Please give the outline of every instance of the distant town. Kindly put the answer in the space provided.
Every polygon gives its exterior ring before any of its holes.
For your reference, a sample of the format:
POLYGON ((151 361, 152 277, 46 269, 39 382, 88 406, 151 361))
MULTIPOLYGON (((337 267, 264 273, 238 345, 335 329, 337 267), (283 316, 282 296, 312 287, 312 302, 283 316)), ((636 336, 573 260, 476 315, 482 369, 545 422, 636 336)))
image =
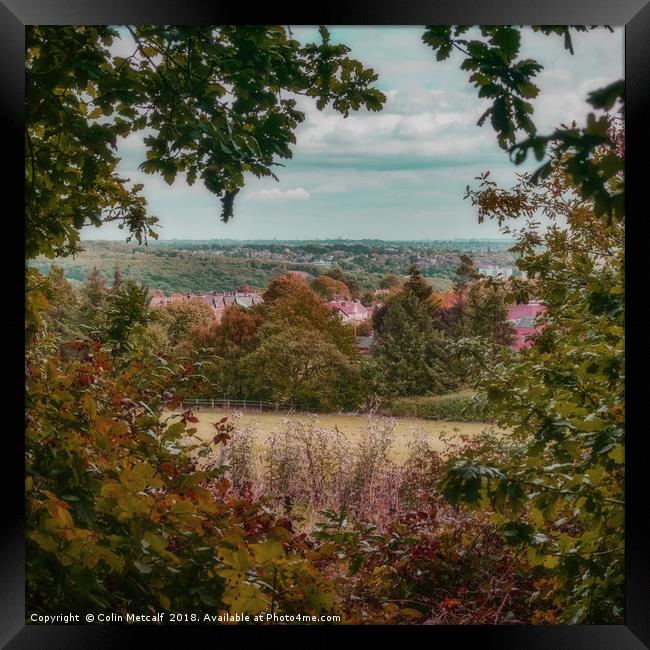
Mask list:
MULTIPOLYGON (((123 277, 135 279, 150 288, 151 307, 155 308, 181 301, 198 300, 209 305, 218 323, 228 305, 250 308, 263 302, 262 294, 273 278, 283 274, 294 274, 309 282, 333 271, 343 272, 356 289, 352 295, 323 301, 329 308, 337 312, 343 321, 360 328, 358 342, 360 353, 368 353, 373 342, 372 321, 373 313, 383 305, 389 290, 383 283, 388 276, 403 280, 415 266, 447 303, 453 300, 453 279, 462 255, 470 255, 477 272, 482 276, 505 280, 526 275, 516 267, 516 255, 510 250, 513 242, 506 240, 444 240, 424 241, 334 240, 313 241, 269 240, 242 241, 228 240, 200 241, 184 240, 151 241, 146 245, 107 241, 82 241, 82 251, 74 257, 56 261, 64 267, 65 278, 82 283, 92 268, 96 268, 109 280, 117 268, 123 277)), ((518 332, 512 347, 519 350, 534 328, 530 318, 540 312, 539 304, 522 311, 518 305, 509 316, 518 332)), ((48 272, 52 260, 42 257, 29 262, 42 272, 48 272)))
MULTIPOLYGON (((239 290, 194 294, 174 293, 168 296, 161 292, 153 291, 150 302, 150 308, 155 309, 181 302, 196 301, 206 303, 212 310, 215 321, 220 322, 227 308, 233 305, 246 309, 263 303, 263 294, 249 287, 245 287, 239 290)), ((377 289, 371 294, 372 300, 364 305, 359 299, 342 299, 324 300, 323 304, 338 315, 343 323, 354 326, 356 334, 357 326, 363 335, 357 336, 357 349, 362 354, 369 354, 374 340, 373 323, 373 316, 384 304, 380 299, 390 293, 388 289, 377 289)), ((546 309, 540 301, 532 300, 525 304, 513 304, 509 309, 507 320, 515 327, 515 335, 511 346, 513 350, 518 351, 530 344, 532 335, 541 329, 536 320, 546 309)), ((441 302, 447 306, 454 303, 456 296, 453 291, 447 291, 441 297, 441 302)))

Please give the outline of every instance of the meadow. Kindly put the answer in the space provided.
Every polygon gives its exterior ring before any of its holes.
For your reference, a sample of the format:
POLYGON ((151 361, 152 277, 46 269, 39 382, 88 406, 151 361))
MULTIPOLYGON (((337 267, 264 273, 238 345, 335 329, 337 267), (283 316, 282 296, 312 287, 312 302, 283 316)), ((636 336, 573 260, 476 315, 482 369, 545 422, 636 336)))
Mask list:
POLYGON ((466 447, 485 430, 495 431, 490 424, 442 421, 362 415, 234 412, 221 409, 200 409, 191 413, 167 412, 164 417, 170 423, 186 417, 190 423, 182 444, 193 450, 195 469, 210 470, 222 467, 229 486, 235 495, 251 498, 263 498, 276 513, 291 512, 296 529, 311 534, 332 512, 385 528, 397 516, 415 507, 424 490, 434 490, 443 459, 466 447))
POLYGON ((350 443, 358 443, 369 428, 381 422, 392 424, 392 442, 389 452, 391 460, 398 463, 404 462, 408 456, 410 447, 415 439, 423 438, 432 450, 442 452, 448 439, 460 440, 464 437, 473 437, 492 425, 483 422, 437 421, 419 418, 398 418, 362 415, 340 414, 329 414, 277 413, 246 411, 227 411, 223 409, 199 409, 193 412, 200 422, 193 425, 202 440, 207 440, 214 436, 215 430, 213 424, 225 417, 237 428, 245 427, 251 431, 254 449, 259 450, 274 431, 284 429, 291 422, 311 423, 320 428, 342 434, 350 443))

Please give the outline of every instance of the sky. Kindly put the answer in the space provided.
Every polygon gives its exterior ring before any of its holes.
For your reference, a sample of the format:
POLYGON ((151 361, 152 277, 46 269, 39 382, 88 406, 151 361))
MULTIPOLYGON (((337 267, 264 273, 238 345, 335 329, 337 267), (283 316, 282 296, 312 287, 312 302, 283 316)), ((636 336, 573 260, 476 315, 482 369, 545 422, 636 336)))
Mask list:
MULTIPOLYGON (((317 110, 314 102, 302 96, 296 99, 307 117, 297 130, 292 159, 279 161, 286 165, 275 170, 280 180, 250 178, 235 200, 235 217, 227 224, 220 222, 220 200, 198 182, 190 188, 179 175, 171 187, 161 177, 143 174, 137 167, 145 158, 142 132, 121 140, 119 146, 119 171, 134 183, 143 183, 150 212, 160 219, 159 239, 279 239, 374 238, 392 240, 492 238, 502 237, 495 223, 478 224, 475 211, 462 195, 478 174, 489 169, 495 181, 506 184, 514 180, 514 172, 535 168, 534 162, 516 168, 496 142, 496 135, 488 121, 482 128, 475 124, 489 103, 476 97, 476 90, 468 81, 469 73, 459 69, 461 59, 453 55, 445 62, 437 62, 433 51, 421 42, 423 27, 331 27, 332 41, 349 45, 352 55, 380 75, 375 85, 388 96, 382 112, 358 111, 345 118, 331 109, 317 110)), ((564 49, 561 37, 547 37, 524 30, 521 55, 536 59, 545 67, 535 80, 541 91, 534 101, 534 119, 541 134, 564 122, 584 122, 590 108, 585 100, 588 92, 623 77, 624 61, 623 28, 616 28, 613 34, 603 29, 573 36, 574 56, 564 49)), ((82 230, 82 239, 125 239, 125 234, 113 223, 98 228, 89 227, 82 230)), ((293 27, 294 37, 301 41, 318 40, 315 28, 293 27)), ((126 40, 118 45, 130 54, 133 48, 126 40)))

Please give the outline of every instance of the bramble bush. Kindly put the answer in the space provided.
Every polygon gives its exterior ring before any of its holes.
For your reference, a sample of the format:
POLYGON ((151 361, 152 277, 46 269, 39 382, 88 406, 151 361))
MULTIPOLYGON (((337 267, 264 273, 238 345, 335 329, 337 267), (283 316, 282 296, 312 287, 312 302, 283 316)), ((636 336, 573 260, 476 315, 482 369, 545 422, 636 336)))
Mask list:
MULTIPOLYGON (((590 201, 584 199, 563 167, 561 151, 555 151, 553 172, 535 186, 524 173, 510 190, 499 189, 486 173, 479 178, 480 189, 467 192, 482 215, 502 222, 520 217, 527 223, 517 234, 516 250, 522 255, 518 266, 527 272, 536 293, 546 304, 543 331, 537 335, 534 347, 486 366, 481 386, 497 424, 512 428, 509 438, 486 438, 478 451, 469 450, 450 462, 442 488, 452 503, 464 502, 479 508, 494 508, 493 518, 509 541, 526 549, 535 574, 544 582, 538 597, 556 610, 559 622, 613 623, 623 621, 624 589, 624 468, 625 408, 624 310, 624 224, 597 216, 590 201), (536 217, 542 212, 550 221, 550 228, 541 233, 536 217)), ((517 289, 523 301, 531 289, 529 282, 520 282, 517 289)), ((617 193, 620 175, 609 179, 610 191, 617 193)), ((608 147, 596 151, 599 158, 614 155, 608 147)))
MULTIPOLYGON (((118 369, 99 343, 72 341, 66 357, 46 349, 45 343, 34 342, 28 351, 26 429, 27 574, 28 612, 67 610, 81 612, 99 606, 118 611, 155 611, 317 613, 335 611, 334 590, 300 551, 302 542, 292 535, 288 522, 272 515, 259 501, 233 496, 223 468, 197 469, 196 458, 207 453, 210 443, 180 444, 197 419, 189 412, 162 418, 163 407, 175 406, 173 387, 195 379, 195 368, 166 362, 160 358, 121 359, 118 369)), ((218 423, 213 444, 224 444, 228 439, 227 423, 218 423)))

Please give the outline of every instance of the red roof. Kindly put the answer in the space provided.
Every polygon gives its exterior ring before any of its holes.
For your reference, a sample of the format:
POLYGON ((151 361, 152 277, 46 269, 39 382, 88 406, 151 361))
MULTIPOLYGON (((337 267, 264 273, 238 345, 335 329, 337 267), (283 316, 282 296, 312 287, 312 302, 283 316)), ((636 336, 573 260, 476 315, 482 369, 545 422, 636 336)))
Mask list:
POLYGON ((163 295, 154 295, 150 300, 150 307, 154 308, 162 305, 166 305, 171 303, 171 299, 163 295))
POLYGON ((539 301, 532 301, 528 303, 514 305, 509 308, 507 319, 515 324, 515 338, 511 347, 513 350, 518 351, 533 344, 532 335, 538 333, 544 326, 535 325, 535 318, 546 311, 545 305, 539 301))
POLYGON ((348 316, 357 315, 361 315, 365 318, 368 314, 368 310, 358 301, 352 301, 340 300, 338 301, 331 301, 325 304, 331 309, 338 309, 348 316))
POLYGON ((507 319, 510 320, 518 320, 523 317, 535 317, 539 314, 545 312, 545 306, 539 301, 532 301, 528 303, 512 305, 509 309, 507 319))

